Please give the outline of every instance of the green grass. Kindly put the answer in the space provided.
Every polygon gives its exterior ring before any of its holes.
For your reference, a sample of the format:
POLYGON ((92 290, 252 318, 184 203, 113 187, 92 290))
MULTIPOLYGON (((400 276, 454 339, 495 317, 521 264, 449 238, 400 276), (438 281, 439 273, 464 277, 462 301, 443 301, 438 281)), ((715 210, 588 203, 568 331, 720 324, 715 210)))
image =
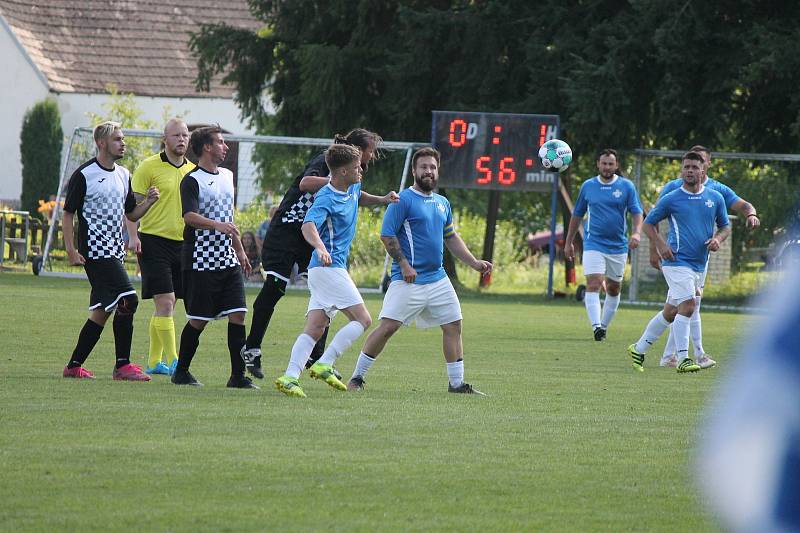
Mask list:
MULTIPOLYGON (((264 346, 266 377, 261 391, 231 391, 224 387, 229 369, 224 324, 212 324, 204 333, 192 371, 206 386, 200 389, 178 388, 159 375, 152 383, 112 382, 113 343, 110 327, 85 365, 98 376, 95 382, 66 381, 59 376, 87 314, 88 282, 0 273, 0 406, 0 502, 0 530, 117 530, 536 531, 712 531, 718 529, 695 490, 691 468, 695 432, 705 402, 729 367, 736 336, 746 315, 704 312, 706 347, 721 367, 689 376, 654 367, 661 346, 653 349, 642 375, 630 368, 625 351, 655 310, 622 307, 605 343, 593 342, 582 305, 564 301, 550 303, 534 298, 490 295, 463 299, 466 373, 468 381, 490 394, 488 398, 448 395, 439 331, 405 328, 397 334, 368 375, 368 389, 362 394, 340 393, 305 377, 306 401, 284 397, 272 387, 272 380, 284 371, 291 345, 302 326, 307 294, 291 291, 278 306, 264 346)), ((152 302, 143 302, 136 319, 135 361, 144 363, 152 302)), ((343 356, 338 366, 348 378, 360 343, 343 356)), ((380 297, 371 295, 366 302, 374 315, 380 309, 380 297)), ((185 321, 181 311, 175 319, 179 330, 185 321)), ((248 290, 249 304, 257 292, 248 290)))

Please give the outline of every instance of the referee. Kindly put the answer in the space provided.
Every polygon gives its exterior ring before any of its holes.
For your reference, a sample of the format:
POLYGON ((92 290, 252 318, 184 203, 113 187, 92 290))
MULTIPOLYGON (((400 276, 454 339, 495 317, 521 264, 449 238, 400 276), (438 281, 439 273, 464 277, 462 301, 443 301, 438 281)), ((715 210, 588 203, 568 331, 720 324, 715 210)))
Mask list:
POLYGON ((140 221, 138 239, 132 239, 130 245, 139 256, 142 279, 142 299, 154 299, 155 311, 149 323, 149 355, 145 373, 170 375, 174 372, 177 362, 177 356, 173 315, 177 298, 183 298, 181 275, 181 252, 184 228, 180 190, 180 184, 183 178, 194 166, 185 156, 189 143, 189 132, 185 122, 177 118, 172 118, 166 123, 162 140, 164 147, 163 151, 144 160, 135 171, 132 177, 132 189, 137 203, 142 203, 149 188, 156 187, 160 192, 160 198, 140 221))

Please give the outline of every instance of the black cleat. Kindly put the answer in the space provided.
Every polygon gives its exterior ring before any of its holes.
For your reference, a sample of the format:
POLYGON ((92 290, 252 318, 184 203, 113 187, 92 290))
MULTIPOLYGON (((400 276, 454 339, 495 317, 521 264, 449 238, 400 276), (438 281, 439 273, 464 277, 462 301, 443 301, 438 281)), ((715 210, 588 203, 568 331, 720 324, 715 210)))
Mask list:
POLYGON ((365 387, 365 381, 362 376, 355 376, 351 378, 347 384, 347 389, 350 391, 362 391, 365 387))
POLYGON ((226 386, 229 388, 248 389, 261 389, 251 381, 249 378, 242 374, 243 375, 232 375, 229 379, 226 386))
POLYGON ((597 341, 601 341, 605 339, 606 337, 606 329, 601 327, 597 327, 595 328, 594 329, 594 340, 597 341))
POLYGON ((246 367, 250 374, 259 379, 263 379, 264 375, 261 364, 261 352, 260 348, 253 348, 247 349, 247 347, 243 346, 240 351, 240 355, 244 362, 246 367))
POLYGON ((204 384, 200 383, 188 370, 177 368, 171 377, 171 383, 178 385, 202 386, 204 384))
POLYGON ((254 378, 262 379, 265 377, 262 369, 261 360, 261 356, 259 355, 253 359, 252 366, 246 368, 254 378))
POLYGON ((466 383, 462 383, 459 387, 453 387, 452 385, 448 385, 448 393, 473 394, 486 396, 486 394, 476 389, 470 384, 466 383))

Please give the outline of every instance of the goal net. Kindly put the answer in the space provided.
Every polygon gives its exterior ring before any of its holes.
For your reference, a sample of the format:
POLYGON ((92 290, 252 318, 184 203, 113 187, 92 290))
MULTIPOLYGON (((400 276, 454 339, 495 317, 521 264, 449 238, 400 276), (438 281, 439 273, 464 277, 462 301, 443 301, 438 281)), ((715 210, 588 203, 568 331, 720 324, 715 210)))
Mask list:
MULTIPOLYGON (((702 306, 735 309, 746 309, 767 284, 779 281, 787 265, 787 252, 792 250, 799 236, 792 233, 791 222, 796 218, 798 195, 800 188, 800 156, 787 154, 725 153, 713 153, 709 176, 732 188, 738 196, 755 206, 762 226, 755 229, 748 229, 743 219, 731 210, 732 234, 719 251, 710 254, 702 306)), ((679 177, 682 151, 635 150, 631 176, 637 187, 646 213, 655 204, 661 190, 668 181, 679 177)), ((651 304, 664 303, 667 288, 662 274, 650 265, 648 238, 643 234, 640 247, 631 253, 631 273, 628 285, 628 303, 651 304)), ((669 225, 663 221, 659 226, 660 233, 665 236, 669 225)))

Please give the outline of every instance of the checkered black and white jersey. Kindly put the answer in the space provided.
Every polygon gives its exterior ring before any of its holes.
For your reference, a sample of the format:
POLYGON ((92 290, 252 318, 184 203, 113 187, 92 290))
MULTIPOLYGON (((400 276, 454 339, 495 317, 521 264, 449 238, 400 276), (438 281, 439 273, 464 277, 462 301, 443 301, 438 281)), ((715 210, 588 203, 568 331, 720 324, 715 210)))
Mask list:
POLYGON ((284 196, 271 222, 271 226, 276 226, 288 224, 295 224, 299 227, 302 223, 308 210, 313 204, 314 198, 313 194, 301 191, 299 187, 300 182, 304 176, 325 176, 329 175, 329 170, 325 162, 324 152, 321 152, 311 159, 304 168, 302 173, 296 177, 292 184, 284 196))
POLYGON ((125 246, 123 238, 123 217, 137 206, 130 185, 130 172, 125 168, 115 164, 112 169, 103 168, 95 158, 81 165, 73 174, 68 184, 64 210, 70 213, 78 213, 79 227, 78 253, 91 260, 110 258, 125 259, 125 246))
MULTIPOLYGON (((223 222, 234 222, 234 189, 232 172, 225 168, 219 167, 216 173, 211 173, 197 166, 185 176, 181 183, 182 211, 184 215, 189 212, 195 212, 208 219, 223 222)), ((240 264, 232 245, 232 238, 216 230, 200 229, 192 227, 187 224, 184 231, 183 257, 182 262, 183 270, 209 271, 224 270, 240 264)))

